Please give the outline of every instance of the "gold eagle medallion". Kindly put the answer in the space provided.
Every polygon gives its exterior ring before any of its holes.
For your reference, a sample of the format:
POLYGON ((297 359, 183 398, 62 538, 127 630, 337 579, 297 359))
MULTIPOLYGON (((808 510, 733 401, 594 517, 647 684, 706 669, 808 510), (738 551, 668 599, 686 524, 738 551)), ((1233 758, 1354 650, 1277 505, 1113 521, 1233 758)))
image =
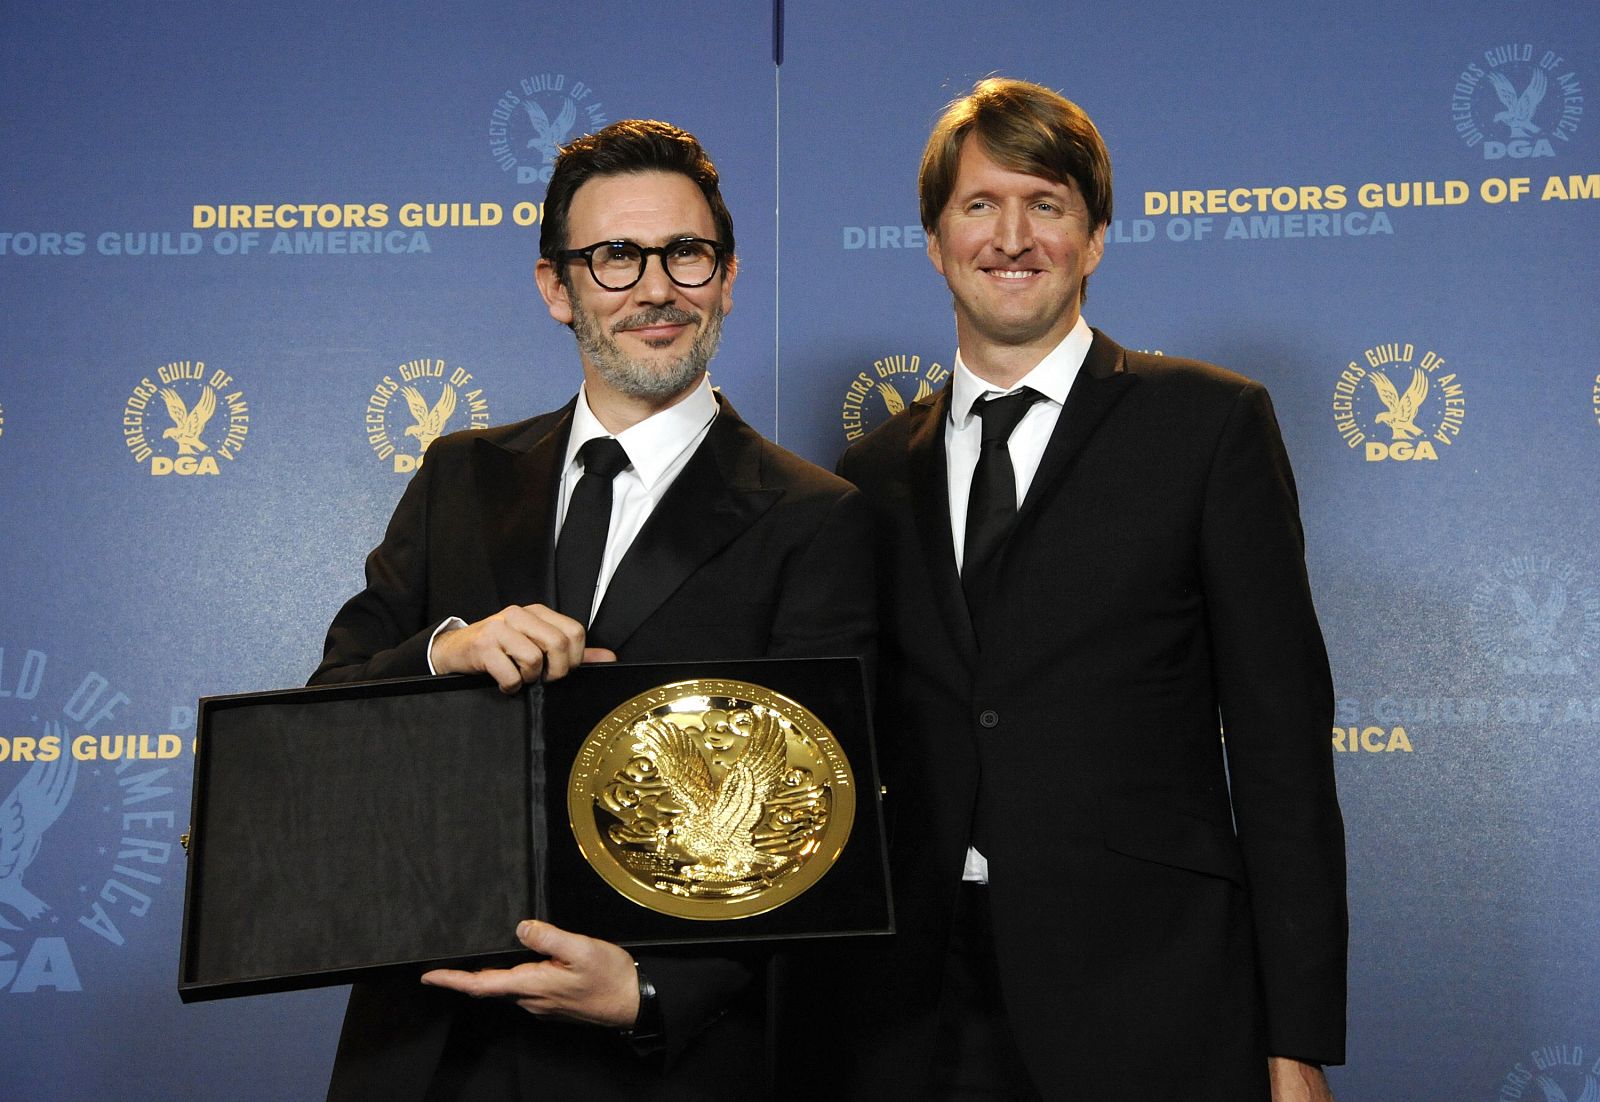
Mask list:
POLYGON ((790 901, 815 884, 833 865, 848 840, 855 813, 856 786, 851 766, 830 730, 808 709, 777 692, 739 680, 697 679, 666 684, 637 695, 610 712, 589 734, 575 759, 568 785, 568 818, 582 854, 607 884, 632 901, 657 912, 697 920, 735 919, 765 913, 790 901))

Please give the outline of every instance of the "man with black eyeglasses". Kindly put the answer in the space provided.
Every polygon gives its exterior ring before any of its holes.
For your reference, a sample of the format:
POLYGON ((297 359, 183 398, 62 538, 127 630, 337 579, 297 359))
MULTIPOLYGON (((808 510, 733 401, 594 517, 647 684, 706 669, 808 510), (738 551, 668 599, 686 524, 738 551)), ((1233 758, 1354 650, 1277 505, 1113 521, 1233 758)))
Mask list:
MULTIPOLYGON (((535 279, 552 317, 574 330, 584 376, 579 393, 565 408, 516 424, 437 439, 366 565, 367 586, 335 617, 314 683, 445 673, 487 673, 508 693, 594 660, 706 660, 867 654, 873 643, 873 613, 856 588, 872 571, 865 507, 852 486, 764 440, 711 387, 707 375, 738 271, 732 226, 713 165, 692 135, 664 123, 626 119, 564 149, 548 187, 535 279)), ((618 945, 526 920, 516 935, 538 958, 508 970, 429 972, 416 981, 355 986, 328 1095, 330 1099, 751 1098, 769 1092, 765 976, 760 959, 689 953, 632 956, 618 945)))

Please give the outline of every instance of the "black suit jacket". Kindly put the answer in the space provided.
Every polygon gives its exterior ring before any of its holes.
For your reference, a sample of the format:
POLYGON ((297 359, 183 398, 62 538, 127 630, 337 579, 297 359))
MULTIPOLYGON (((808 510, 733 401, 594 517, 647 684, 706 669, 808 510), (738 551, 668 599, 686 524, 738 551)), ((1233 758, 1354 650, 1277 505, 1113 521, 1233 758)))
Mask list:
MULTIPOLYGON (((612 648, 624 662, 868 654, 873 644, 875 609, 859 588, 872 572, 868 512, 851 486, 761 438, 720 397, 721 409, 703 441, 637 535, 609 583, 589 630, 590 645, 612 648)), ((332 624, 315 683, 427 674, 426 645, 436 625, 452 614, 474 622, 511 604, 550 603, 553 595, 554 509, 573 405, 515 425, 442 437, 432 445, 366 566, 366 588, 343 607, 332 624)), ((641 1058, 611 1031, 536 1020, 510 1005, 472 1010, 486 1029, 502 1032, 520 1049, 529 1098, 748 1097, 763 1080, 763 980, 760 961, 663 954, 640 959, 658 987, 668 1042, 667 1053, 641 1058)), ((408 981, 356 986, 348 1009, 329 1097, 341 1099, 422 1099, 453 1022, 470 1000, 408 981)))
POLYGON ((973 620, 964 599, 951 542, 944 439, 949 388, 915 405, 851 448, 839 468, 871 501, 881 533, 883 709, 879 725, 900 938, 879 979, 893 1007, 863 1051, 869 1095, 917 1097, 924 1089, 907 1070, 929 1066, 943 954, 968 843, 988 857, 998 963, 1006 1005, 1025 1061, 1047 1098, 1264 1100, 1266 1054, 1342 1063, 1346 932, 1342 827, 1331 762, 1332 691, 1326 655, 1309 594, 1293 479, 1266 393, 1258 384, 1206 364, 1127 352, 1097 332, 973 620))

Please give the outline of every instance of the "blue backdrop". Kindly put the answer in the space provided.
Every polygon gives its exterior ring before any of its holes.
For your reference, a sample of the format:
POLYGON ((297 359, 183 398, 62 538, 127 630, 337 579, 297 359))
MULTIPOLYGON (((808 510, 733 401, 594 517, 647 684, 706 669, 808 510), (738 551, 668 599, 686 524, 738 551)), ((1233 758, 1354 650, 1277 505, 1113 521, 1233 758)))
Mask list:
POLYGON ((1070 3, 790 0, 780 28, 766 3, 513 3, 238 6, 150 0, 0 7, 0 146, 10 170, 0 198, 0 595, 0 799, 52 785, 59 813, 33 857, 0 881, 0 1098, 315 1098, 327 1080, 343 992, 327 991, 182 1007, 175 990, 195 696, 298 684, 315 664, 325 623, 350 592, 418 454, 406 387, 429 407, 452 394, 451 429, 516 420, 565 401, 579 378, 569 334, 547 318, 531 282, 544 180, 555 143, 624 116, 662 116, 699 134, 719 165, 739 232, 742 275, 714 377, 752 423, 822 464, 947 372, 955 350, 948 294, 924 256, 914 182, 923 139, 943 104, 991 71, 1042 81, 1078 100, 1101 125, 1116 164, 1117 215, 1084 312, 1124 345, 1215 360, 1269 384, 1298 473, 1314 584, 1340 697, 1334 740, 1350 844, 1352 945, 1350 1065, 1332 1075, 1341 1100, 1551 1099, 1600 1082, 1599 954, 1600 557, 1592 547, 1600 456, 1600 146, 1588 91, 1600 74, 1600 9, 1585 3, 1463 3, 1440 9, 1357 0, 1334 11, 1150 2, 1121 13, 1070 3), (1380 422, 1388 387, 1423 389, 1414 440, 1380 422), (176 429, 211 406, 198 450, 176 429))

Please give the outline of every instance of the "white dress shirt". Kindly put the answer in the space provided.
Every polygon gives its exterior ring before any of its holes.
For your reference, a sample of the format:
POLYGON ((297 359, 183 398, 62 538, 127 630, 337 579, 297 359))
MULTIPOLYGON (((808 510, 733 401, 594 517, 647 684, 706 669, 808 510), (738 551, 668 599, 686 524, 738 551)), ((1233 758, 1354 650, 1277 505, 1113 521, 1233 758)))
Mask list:
MULTIPOLYGON (((703 376, 700 385, 684 399, 615 435, 627 455, 631 465, 614 477, 612 509, 606 545, 591 606, 591 618, 597 612, 614 571, 650 515, 706 435, 719 409, 708 376, 703 376)), ((613 435, 603 427, 587 405, 586 391, 580 391, 567 446, 557 506, 557 533, 564 522, 570 498, 584 472, 577 453, 589 439, 613 435)))
MULTIPOLYGON (((1012 388, 1002 390, 971 373, 957 350, 951 391, 950 418, 945 435, 950 521, 958 573, 963 563, 966 517, 972 478, 978 460, 982 433, 982 419, 971 412, 979 397, 1001 397, 1027 386, 1045 396, 1031 405, 1008 439, 1008 448, 1016 479, 1016 501, 1021 505, 1026 496, 1063 407, 1092 342, 1092 334, 1081 314, 1072 331, 1012 388)), ((988 883, 988 863, 980 852, 969 846, 963 876, 964 880, 988 883)))
MULTIPOLYGON (((705 437, 719 409, 707 374, 686 398, 615 435, 631 465, 614 477, 612 507, 607 540, 591 606, 591 622, 616 568, 652 512, 705 437)), ((577 454, 584 443, 593 438, 611 436, 590 409, 585 389, 580 389, 563 463, 557 503, 557 534, 564 521, 571 496, 584 471, 577 454)), ((429 672, 436 673, 431 660, 432 642, 440 633, 468 626, 460 617, 451 617, 438 626, 429 642, 429 672)))

